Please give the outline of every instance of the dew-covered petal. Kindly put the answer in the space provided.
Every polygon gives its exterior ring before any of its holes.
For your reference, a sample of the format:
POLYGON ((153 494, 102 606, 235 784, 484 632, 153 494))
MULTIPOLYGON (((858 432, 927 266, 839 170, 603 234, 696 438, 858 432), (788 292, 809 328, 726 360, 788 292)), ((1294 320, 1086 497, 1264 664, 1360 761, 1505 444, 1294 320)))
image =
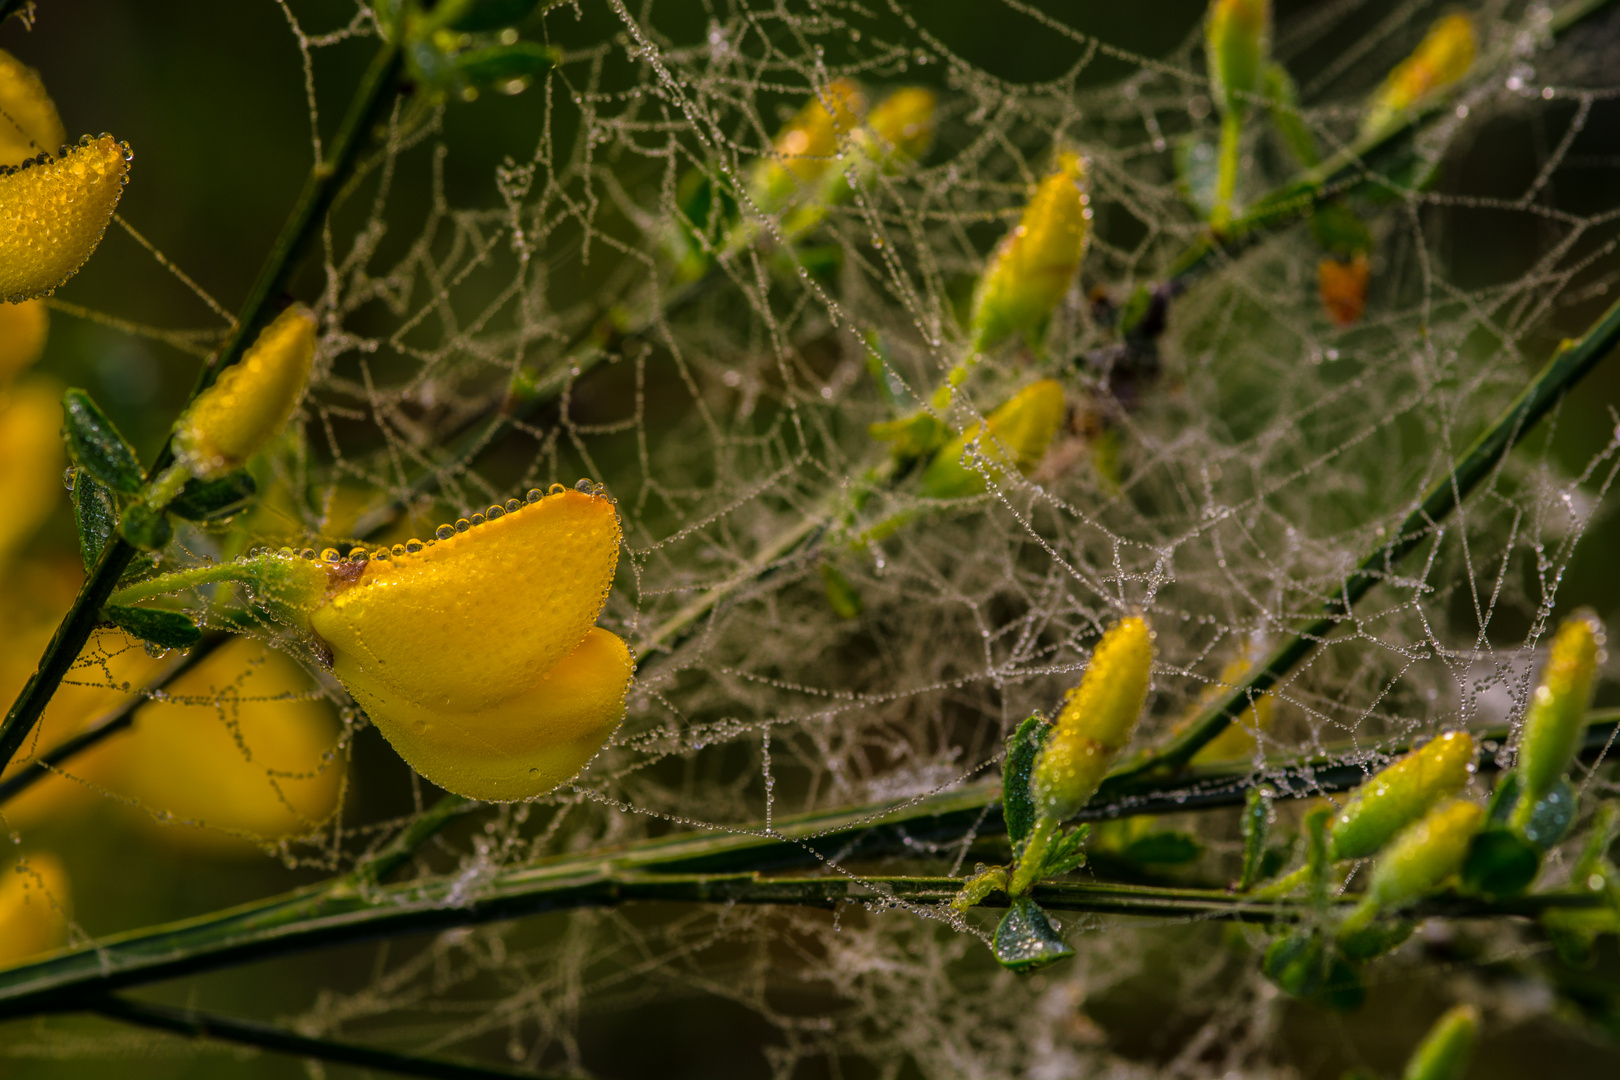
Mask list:
POLYGON ((106 135, 74 147, 63 157, 0 171, 0 300, 13 303, 50 294, 80 269, 97 247, 118 203, 129 174, 129 147, 106 135))
POLYGON ((42 152, 55 153, 67 139, 58 113, 37 72, 22 63, 9 53, 0 49, 0 165, 13 166, 42 152))

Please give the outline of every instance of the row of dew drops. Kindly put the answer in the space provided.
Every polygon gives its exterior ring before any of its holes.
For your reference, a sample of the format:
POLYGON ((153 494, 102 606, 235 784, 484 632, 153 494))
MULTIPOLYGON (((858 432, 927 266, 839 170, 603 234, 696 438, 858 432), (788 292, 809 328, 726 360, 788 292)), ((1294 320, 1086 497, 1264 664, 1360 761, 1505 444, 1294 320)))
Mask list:
MULTIPOLYGON (((425 541, 416 538, 369 552, 363 546, 357 546, 346 556, 333 547, 328 547, 318 554, 311 548, 296 550, 290 547, 273 548, 265 546, 252 549, 247 553, 249 557, 274 553, 287 557, 299 556, 307 560, 319 560, 329 563, 345 562, 359 564, 374 560, 384 560, 418 553, 441 540, 446 540, 484 524, 520 510, 526 505, 539 504, 544 497, 564 494, 568 490, 562 483, 553 483, 547 491, 536 488, 529 489, 523 501, 513 497, 504 504, 492 504, 482 513, 475 513, 469 518, 460 518, 452 524, 440 524, 433 537, 425 541)), ((583 494, 600 497, 605 496, 605 485, 583 477, 574 486, 574 490, 583 494)))

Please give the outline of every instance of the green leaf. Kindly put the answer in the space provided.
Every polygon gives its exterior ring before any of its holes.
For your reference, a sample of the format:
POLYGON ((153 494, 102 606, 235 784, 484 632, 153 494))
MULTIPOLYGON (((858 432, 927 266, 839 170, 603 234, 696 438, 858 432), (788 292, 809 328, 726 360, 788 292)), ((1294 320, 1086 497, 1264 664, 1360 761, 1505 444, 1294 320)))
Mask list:
POLYGON ((195 644, 201 635, 199 628, 190 618, 178 612, 138 607, 109 605, 103 609, 103 615, 115 625, 136 637, 165 648, 185 648, 195 644))
POLYGON ((1339 937, 1337 943, 1342 955, 1352 962, 1364 962, 1381 956, 1399 946, 1414 932, 1416 925, 1412 920, 1378 921, 1339 937))
POLYGON ((556 66, 560 59, 560 50, 532 42, 521 41, 511 45, 504 45, 472 50, 459 54, 455 59, 455 71, 469 86, 478 88, 533 78, 556 66))
POLYGON ((1075 951, 1060 937, 1044 911, 1029 898, 1016 899, 997 928, 992 946, 995 957, 1001 965, 1016 972, 1028 972, 1073 956, 1075 951))
POLYGON ((1540 852, 1535 845, 1506 828, 1496 827, 1483 830, 1474 837, 1462 872, 1462 881, 1468 890, 1490 896, 1511 896, 1523 892, 1533 881, 1540 867, 1540 852))
POLYGON ((1030 779, 1039 753, 1052 727, 1040 713, 1025 718, 1008 742, 1003 771, 1003 811, 1009 835, 1015 851, 1020 849, 1035 823, 1036 813, 1030 790, 1030 779))
POLYGON ((447 0, 455 10, 447 22, 451 29, 468 32, 487 32, 514 25, 525 19, 539 4, 539 0, 458 0, 447 0))
POLYGON ((87 571, 92 570, 117 526, 118 513, 114 499, 106 487, 87 473, 81 471, 74 480, 72 499, 83 562, 87 571))
POLYGON ((1273 63, 1265 70, 1264 91, 1270 102, 1270 113, 1278 133, 1300 165, 1308 169, 1316 166, 1320 159, 1314 133, 1300 115, 1297 89, 1283 65, 1273 63))
POLYGON ((212 480, 189 479, 176 498, 166 507, 171 513, 188 520, 199 522, 213 521, 228 517, 244 509, 256 494, 257 486, 252 476, 243 469, 212 480))
POLYGON ((1365 986, 1357 970, 1316 930, 1289 935, 1276 941, 1268 948, 1262 963, 1262 970, 1268 979, 1292 996, 1340 1011, 1354 1010, 1365 1000, 1365 986))
POLYGON ((132 545, 147 550, 156 550, 165 546, 172 536, 172 525, 164 511, 154 510, 143 502, 137 502, 128 506, 122 514, 119 526, 120 533, 132 545))
POLYGON ((892 444, 892 451, 896 458, 907 462, 933 453, 949 440, 950 431, 942 422, 926 412, 918 412, 909 416, 870 424, 868 434, 874 439, 892 444))
POLYGON ((1243 861, 1237 888, 1245 892, 1261 879, 1272 817, 1272 791, 1267 787, 1253 787, 1246 793, 1246 803, 1240 823, 1240 829, 1243 840, 1243 861))
POLYGON ((127 495, 137 494, 144 482, 144 473, 133 449, 85 391, 76 388, 65 391, 63 398, 64 420, 63 433, 70 452, 77 463, 98 481, 113 491, 127 495))
POLYGON ((1082 824, 1061 835, 1046 851, 1037 880, 1043 880, 1064 875, 1084 865, 1086 861, 1085 845, 1091 831, 1090 824, 1082 824))
POLYGON ((1330 254, 1341 259, 1346 259, 1371 250, 1373 240, 1366 224, 1344 200, 1335 199, 1321 204, 1310 215, 1310 230, 1320 246, 1330 254))
MULTIPOLYGON (((1524 838, 1544 851, 1548 850, 1566 835, 1575 818, 1578 807, 1574 792, 1566 778, 1562 780, 1537 803, 1523 831, 1524 838)), ((1494 825, 1507 826, 1519 799, 1520 779, 1515 770, 1504 775, 1493 792, 1487 807, 1487 820, 1494 825)))

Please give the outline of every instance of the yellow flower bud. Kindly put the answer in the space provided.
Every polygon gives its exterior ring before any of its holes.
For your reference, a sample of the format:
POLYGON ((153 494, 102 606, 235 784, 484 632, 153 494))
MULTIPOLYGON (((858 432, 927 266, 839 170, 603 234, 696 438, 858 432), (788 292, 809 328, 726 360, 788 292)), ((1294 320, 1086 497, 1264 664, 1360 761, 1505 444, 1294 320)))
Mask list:
POLYGON ((975 424, 940 449, 922 475, 921 491, 932 498, 959 498, 984 493, 987 479, 1000 479, 1002 467, 1009 461, 1023 474, 1028 475, 1039 463, 1063 421, 1067 407, 1061 385, 1054 380, 1042 380, 1028 386, 991 413, 983 425, 975 424), (982 461, 980 469, 964 465, 962 460, 970 444, 975 444, 982 461))
POLYGON ((1084 187, 1084 163, 1075 153, 1065 152, 1058 156, 1058 169, 1041 182, 1016 225, 996 247, 978 283, 973 301, 971 323, 974 350, 984 350, 1016 333, 1032 340, 1041 333, 1052 313, 1067 292, 1078 269, 1085 248, 1091 213, 1084 187))
POLYGON ((1603 626, 1591 612, 1580 612, 1566 620, 1558 629, 1527 711, 1518 748, 1517 768, 1522 786, 1517 812, 1526 823, 1537 802, 1551 791, 1568 768, 1579 745, 1596 665, 1600 660, 1604 642, 1603 626))
POLYGON ((1040 754, 1030 782, 1037 815, 1063 822, 1079 811, 1092 797, 1118 752, 1129 743, 1146 700, 1153 656, 1153 633, 1142 616, 1130 616, 1115 623, 1100 640, 1079 686, 1072 690, 1040 754))
POLYGON ((1461 79, 1467 72, 1475 57, 1476 39, 1472 22, 1467 15, 1459 13, 1445 16, 1434 23, 1415 51, 1392 71, 1374 95, 1362 126, 1363 136, 1376 133, 1410 109, 1422 105, 1461 79))
POLYGON ((893 92, 872 108, 864 127, 857 132, 865 143, 875 137, 876 144, 868 151, 875 160, 898 163, 917 160, 926 152, 933 138, 937 97, 933 91, 918 87, 904 87, 893 92))
POLYGON ((11 390, 0 390, 0 508, 0 567, 5 567, 12 555, 50 515, 64 495, 61 481, 66 458, 59 431, 62 421, 59 390, 53 385, 32 380, 11 390))
POLYGON ((1462 791, 1473 772, 1474 740, 1467 732, 1451 731, 1441 735, 1382 769, 1358 787, 1336 816, 1330 830, 1330 855, 1333 860, 1356 859, 1372 855, 1439 801, 1462 791))
POLYGON ((837 79, 813 96, 775 137, 770 155, 754 165, 750 182, 751 194, 757 206, 766 213, 778 209, 802 186, 813 185, 836 161, 840 140, 850 135, 866 110, 866 101, 858 85, 850 79, 837 79))
POLYGON ((17 302, 50 294, 83 266, 99 243, 119 201, 128 176, 130 154, 127 146, 106 135, 94 140, 85 140, 61 157, 26 161, 22 167, 0 167, 0 301, 17 302))
POLYGON ((1225 115, 1242 115, 1249 102, 1245 96, 1256 93, 1262 77, 1269 46, 1271 14, 1270 0, 1212 0, 1206 25, 1206 60, 1217 103, 1225 115))
POLYGON ((1468 1061, 1472 1056, 1478 1036, 1480 1017, 1477 1007, 1465 1004, 1452 1007, 1437 1020, 1406 1064, 1402 1080, 1462 1080, 1468 1061))
MULTIPOLYGON (((1251 759, 1258 744, 1258 735, 1270 729, 1274 713, 1274 703, 1271 694, 1262 694, 1253 698, 1251 704, 1193 757, 1190 763, 1196 765, 1251 759)), ((1227 693, 1242 680, 1252 666, 1252 662, 1246 653, 1224 666, 1214 683, 1206 689, 1190 713, 1175 727, 1173 734, 1185 730, 1202 710, 1227 693)))
POLYGON ((308 381, 315 350, 317 319, 310 309, 298 303, 287 309, 263 330, 239 362, 222 373, 217 382, 195 400, 176 424, 174 443, 177 459, 192 476, 208 479, 239 468, 282 430, 302 399, 308 381))
POLYGON ((55 153, 67 139, 56 109, 36 71, 26 66, 4 50, 0 50, 0 166, 15 165, 42 152, 55 153))
POLYGON ((1381 910, 1402 906, 1432 893, 1461 868, 1473 838, 1484 821, 1484 807, 1462 799, 1441 804, 1400 834, 1374 865, 1366 896, 1366 910, 1381 910))
POLYGON ((14 304, 0 303, 0 390, 20 372, 34 363, 43 351, 48 331, 48 312, 42 300, 31 300, 14 304))
POLYGON ((5 869, 0 877, 0 966, 7 966, 58 948, 65 944, 71 910, 68 877, 60 861, 50 854, 37 852, 25 856, 5 869))
POLYGON ((424 777, 448 790, 472 798, 504 802, 541 795, 572 777, 593 757, 619 723, 634 661, 621 639, 592 625, 603 607, 615 573, 621 530, 609 499, 576 491, 559 491, 508 513, 491 508, 488 521, 459 532, 449 526, 433 546, 405 545, 398 555, 339 565, 328 571, 330 595, 309 614, 309 626, 330 651, 333 671, 402 757, 424 777))

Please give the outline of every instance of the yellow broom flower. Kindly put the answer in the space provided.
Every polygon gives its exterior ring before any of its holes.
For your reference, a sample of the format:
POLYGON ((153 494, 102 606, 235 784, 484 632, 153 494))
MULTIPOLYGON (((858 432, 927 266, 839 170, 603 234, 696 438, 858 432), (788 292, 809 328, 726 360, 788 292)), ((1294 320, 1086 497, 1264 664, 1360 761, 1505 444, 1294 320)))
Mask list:
POLYGON ((37 360, 44 349, 48 331, 48 314, 43 302, 38 299, 15 304, 0 303, 0 389, 37 360))
POLYGON ((0 167, 0 300, 13 303, 50 294, 80 269, 98 245, 115 210, 128 177, 130 153, 126 145, 105 134, 98 139, 86 139, 59 158, 29 159, 20 167, 0 167))
POLYGON ((66 140, 64 128, 54 105, 37 73, 4 50, 0 50, 0 165, 13 166, 42 152, 55 153, 66 140))
POLYGON ((1472 21, 1467 15, 1458 13, 1445 16, 1434 23, 1423 40, 1410 56, 1393 69, 1373 97, 1362 126, 1362 136, 1375 134, 1410 109, 1421 106, 1460 80, 1472 65, 1476 52, 1476 37, 1472 21))

